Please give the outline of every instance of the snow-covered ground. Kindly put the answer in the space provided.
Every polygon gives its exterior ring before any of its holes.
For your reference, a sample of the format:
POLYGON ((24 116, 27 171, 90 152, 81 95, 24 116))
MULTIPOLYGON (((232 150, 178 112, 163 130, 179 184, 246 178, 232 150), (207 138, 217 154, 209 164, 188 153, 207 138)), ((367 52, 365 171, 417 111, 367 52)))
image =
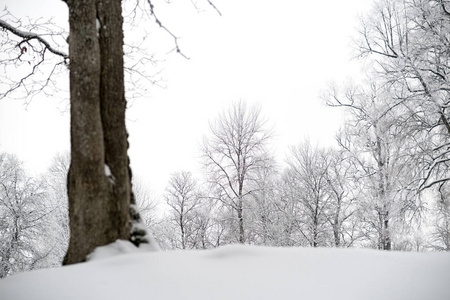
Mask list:
POLYGON ((234 245, 206 251, 168 251, 150 252, 135 248, 126 242, 116 243, 96 250, 88 262, 66 267, 37 271, 15 275, 0 281, 0 300, 68 300, 72 299, 83 300, 143 299, 172 300, 239 300, 287 299, 342 300, 380 300, 450 300, 450 253, 404 253, 357 249, 276 248, 234 245))

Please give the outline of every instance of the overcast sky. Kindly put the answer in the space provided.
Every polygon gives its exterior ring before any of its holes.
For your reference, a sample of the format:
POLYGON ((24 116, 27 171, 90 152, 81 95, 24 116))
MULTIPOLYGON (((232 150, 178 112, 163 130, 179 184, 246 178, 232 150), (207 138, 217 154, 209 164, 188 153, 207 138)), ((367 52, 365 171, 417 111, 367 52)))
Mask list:
MULTIPOLYGON (((274 151, 281 161, 289 145, 298 144, 306 138, 324 145, 331 145, 342 118, 339 111, 326 108, 319 97, 320 93, 331 81, 342 82, 359 72, 360 62, 351 61, 351 38, 355 36, 358 15, 370 8, 371 0, 272 1, 262 0, 214 0, 221 13, 221 17, 205 3, 201 4, 203 12, 198 13, 189 0, 177 0, 169 6, 163 1, 154 1, 159 17, 172 32, 180 37, 180 45, 189 60, 169 51, 174 47, 170 36, 155 27, 149 28, 148 42, 152 51, 157 51, 159 59, 165 59, 149 73, 161 71, 165 88, 149 86, 149 94, 144 98, 133 100, 127 116, 130 135, 130 154, 134 174, 159 193, 163 189, 171 172, 185 170, 195 172, 199 166, 199 147, 203 135, 208 133, 208 122, 214 119, 220 111, 239 99, 261 104, 263 113, 275 127, 274 151)), ((66 99, 48 99, 42 95, 25 108, 22 101, 0 100, 0 151, 16 153, 29 170, 38 173, 46 170, 54 154, 69 150, 69 118, 66 99)), ((6 4, 15 16, 55 15, 57 22, 65 23, 67 19, 65 4, 59 0, 32 1, 22 0, 6 0, 6 4)))

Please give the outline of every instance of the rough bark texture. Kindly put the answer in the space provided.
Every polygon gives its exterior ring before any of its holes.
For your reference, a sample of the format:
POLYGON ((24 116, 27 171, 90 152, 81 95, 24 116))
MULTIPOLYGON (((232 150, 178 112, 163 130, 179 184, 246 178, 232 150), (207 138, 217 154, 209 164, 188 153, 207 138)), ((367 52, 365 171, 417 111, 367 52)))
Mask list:
POLYGON ((113 242, 118 239, 130 239, 130 212, 131 182, 129 168, 127 134, 125 126, 125 113, 126 103, 124 95, 123 62, 123 42, 121 4, 121 0, 68 0, 70 28, 69 48, 70 64, 71 128, 71 164, 68 177, 70 228, 71 233, 69 246, 64 263, 69 264, 85 261, 87 255, 97 247, 113 242), (108 167, 111 172, 104 172, 108 167))

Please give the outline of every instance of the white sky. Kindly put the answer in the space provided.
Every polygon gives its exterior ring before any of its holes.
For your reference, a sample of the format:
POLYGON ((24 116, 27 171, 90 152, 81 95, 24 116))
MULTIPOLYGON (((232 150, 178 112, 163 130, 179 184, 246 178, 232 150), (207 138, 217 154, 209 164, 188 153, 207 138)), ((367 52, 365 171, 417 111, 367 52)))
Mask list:
MULTIPOLYGON (((355 35, 358 14, 370 8, 372 0, 340 0, 303 1, 285 0, 274 1, 262 0, 213 0, 222 13, 222 18, 206 4, 200 4, 206 11, 198 14, 189 0, 176 0, 170 6, 161 1, 154 1, 159 17, 170 30, 180 37, 180 45, 189 61, 174 53, 160 56, 167 60, 155 67, 155 72, 162 68, 166 89, 150 85, 151 94, 145 99, 134 100, 128 112, 128 129, 130 133, 130 154, 134 174, 158 192, 163 190, 171 172, 183 170, 196 171, 199 166, 199 146, 203 135, 208 133, 208 122, 231 103, 240 99, 261 104, 263 112, 274 126, 277 135, 274 144, 279 161, 283 160, 288 146, 297 144, 306 138, 321 144, 331 144, 342 117, 339 112, 323 106, 319 97, 321 91, 331 81, 342 82, 359 71, 359 62, 351 62, 351 37, 355 35)), ((28 169, 37 172, 45 171, 55 153, 69 150, 69 113, 64 111, 68 104, 61 99, 42 99, 33 100, 26 110, 22 101, 0 100, 0 151, 16 153, 28 169)), ((6 4, 14 15, 21 16, 44 14, 58 16, 57 21, 67 21, 65 4, 59 0, 32 1, 22 0, 6 0, 1 8, 6 4)), ((164 55, 173 48, 172 39, 162 31, 153 31, 147 39, 152 48, 164 55)))

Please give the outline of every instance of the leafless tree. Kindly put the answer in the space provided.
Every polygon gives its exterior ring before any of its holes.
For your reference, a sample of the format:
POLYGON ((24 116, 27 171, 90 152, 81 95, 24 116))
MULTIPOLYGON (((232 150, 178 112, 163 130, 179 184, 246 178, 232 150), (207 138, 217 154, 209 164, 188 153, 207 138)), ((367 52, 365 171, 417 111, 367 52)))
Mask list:
POLYGON ((358 206, 357 199, 360 188, 357 183, 357 169, 344 151, 326 147, 312 146, 309 141, 305 141, 292 148, 286 159, 287 165, 278 184, 278 190, 274 198, 274 203, 278 212, 273 218, 277 224, 275 231, 278 237, 276 245, 287 246, 299 245, 315 247, 319 246, 352 247, 361 237, 359 227, 360 223, 357 216, 358 206))
POLYGON ((404 110, 399 106, 394 109, 389 102, 391 98, 390 90, 384 86, 380 87, 373 81, 368 88, 349 86, 342 95, 333 88, 327 97, 328 105, 348 108, 349 117, 343 131, 338 137, 339 144, 347 153, 358 169, 363 195, 359 200, 359 205, 362 210, 361 216, 366 223, 367 237, 373 241, 372 230, 377 237, 377 248, 391 250, 396 221, 407 212, 414 212, 418 207, 416 201, 415 193, 408 193, 408 187, 417 175, 415 160, 416 148, 409 130, 398 121, 404 110))
POLYGON ((19 160, 12 155, 1 153, 0 158, 0 278, 19 272, 45 267, 56 266, 61 264, 63 254, 60 248, 61 237, 53 229, 55 222, 54 214, 56 207, 49 202, 45 184, 41 181, 37 180, 26 175, 19 160))
POLYGON ((438 198, 433 208, 432 219, 431 234, 430 241, 430 245, 432 249, 440 251, 450 251, 450 201, 448 187, 445 183, 441 183, 437 191, 438 198))
POLYGON ((357 200, 360 193, 360 188, 357 183, 356 173, 357 169, 351 160, 343 150, 330 149, 326 153, 327 158, 331 161, 327 169, 326 180, 327 182, 326 187, 329 200, 329 206, 327 212, 327 218, 332 227, 334 243, 335 247, 351 247, 360 237, 360 233, 358 229, 359 221, 356 217, 356 213, 358 209, 357 200))
POLYGON ((139 211, 142 216, 144 222, 148 229, 153 233, 153 228, 156 224, 160 222, 160 218, 158 215, 158 211, 159 201, 154 193, 147 184, 146 186, 144 179, 140 178, 133 177, 133 184, 132 186, 136 201, 139 211))
POLYGON ((201 199, 197 189, 197 183, 190 172, 181 171, 183 172, 172 173, 168 186, 165 193, 165 198, 172 211, 172 219, 179 231, 178 247, 182 249, 190 249, 195 247, 196 243, 195 238, 196 238, 195 234, 194 223, 197 213, 197 209, 200 204, 201 199))
POLYGON ((382 78, 392 91, 390 107, 402 106, 405 110, 402 119, 406 127, 416 130, 418 146, 423 152, 422 159, 416 162, 421 166, 422 172, 416 187, 420 191, 442 182, 447 181, 450 177, 448 173, 450 125, 448 111, 450 87, 449 71, 450 53, 450 25, 449 2, 444 0, 419 0, 415 1, 403 0, 379 0, 368 16, 362 19, 358 49, 360 56, 372 59, 375 72, 382 78))
POLYGON ((284 179, 289 187, 289 191, 293 194, 287 199, 293 201, 294 209, 291 211, 295 214, 292 217, 295 222, 295 230, 298 230, 309 246, 315 247, 328 245, 330 231, 330 224, 327 218, 327 213, 330 203, 330 199, 327 189, 327 174, 331 161, 323 149, 312 147, 309 142, 305 142, 295 147, 292 147, 290 155, 287 159, 288 167, 284 175, 284 179))
POLYGON ((67 250, 70 236, 68 209, 67 183, 67 179, 70 163, 70 154, 66 152, 56 154, 53 158, 50 166, 46 174, 43 175, 43 180, 45 181, 47 189, 48 197, 47 201, 55 207, 53 214, 55 219, 55 223, 52 230, 56 232, 60 240, 59 239, 60 250, 64 252, 61 255, 62 258, 67 250))
POLYGON ((211 133, 209 137, 205 138, 203 144, 203 160, 209 181, 215 189, 214 198, 229 208, 230 213, 234 214, 237 225, 237 240, 240 244, 245 242, 245 235, 244 212, 246 199, 254 190, 254 186, 250 184, 255 179, 255 172, 261 168, 266 167, 269 156, 267 144, 271 136, 271 131, 267 127, 267 121, 262 117, 260 108, 255 106, 249 108, 243 100, 233 104, 229 110, 222 112, 216 120, 210 124, 211 133))
POLYGON ((277 201, 279 189, 279 171, 274 160, 269 160, 266 167, 258 169, 255 173, 255 179, 252 183, 254 191, 251 194, 247 202, 247 210, 245 216, 247 220, 247 239, 249 243, 260 245, 269 245, 274 246, 279 245, 280 230, 282 222, 277 205, 277 201))

